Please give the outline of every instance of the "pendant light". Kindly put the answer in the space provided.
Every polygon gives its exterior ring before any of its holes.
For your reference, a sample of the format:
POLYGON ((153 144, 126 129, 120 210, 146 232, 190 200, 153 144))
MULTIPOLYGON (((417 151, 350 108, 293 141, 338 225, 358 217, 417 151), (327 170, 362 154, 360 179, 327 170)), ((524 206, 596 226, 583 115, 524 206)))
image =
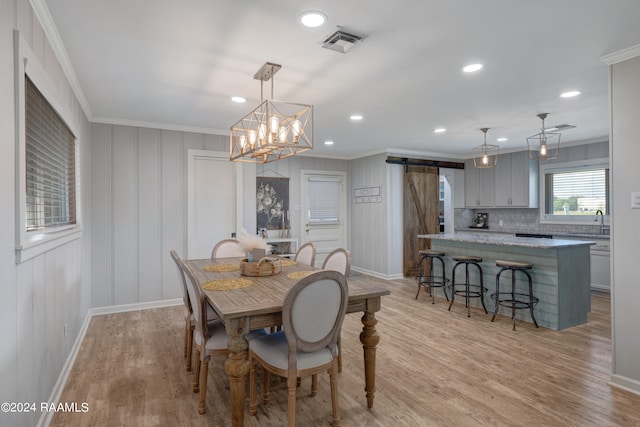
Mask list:
POLYGON ((541 119, 542 123, 541 132, 527 138, 527 141, 530 159, 535 160, 547 160, 554 159, 558 157, 561 134, 556 132, 545 131, 544 119, 549 115, 547 113, 541 113, 536 116, 541 119))
POLYGON ((496 166, 499 152, 499 145, 487 144, 486 137, 487 132, 490 128, 480 128, 484 135, 483 140, 483 144, 474 148, 472 152, 474 163, 474 168, 492 168, 496 166))

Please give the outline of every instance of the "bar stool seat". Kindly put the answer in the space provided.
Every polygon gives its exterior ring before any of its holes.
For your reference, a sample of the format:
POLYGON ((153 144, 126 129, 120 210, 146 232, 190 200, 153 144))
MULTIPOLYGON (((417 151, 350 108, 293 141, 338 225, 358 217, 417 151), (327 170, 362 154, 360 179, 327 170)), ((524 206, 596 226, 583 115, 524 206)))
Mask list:
POLYGON ((449 300, 446 290, 446 286, 449 281, 450 280, 446 278, 445 265, 443 258, 446 254, 445 252, 435 250, 428 249, 419 251, 420 258, 419 265, 419 274, 416 278, 418 285, 418 290, 415 299, 417 299, 421 288, 423 286, 427 287, 432 298, 432 304, 435 304, 435 298, 433 289, 438 287, 442 288, 446 299, 449 300), (442 269, 442 276, 434 275, 434 258, 440 261, 442 269), (430 271, 429 275, 424 275, 423 261, 429 259, 430 271))
POLYGON ((483 276, 483 272, 480 263, 484 260, 480 256, 458 255, 451 258, 456 263, 452 270, 452 275, 450 288, 452 296, 448 309, 450 311, 455 299, 455 295, 460 295, 465 297, 465 305, 467 308, 468 317, 470 317, 470 306, 469 302, 470 298, 480 298, 481 303, 485 314, 488 314, 484 301, 484 295, 488 290, 484 287, 483 276), (469 267, 470 265, 474 265, 478 270, 479 274, 479 284, 470 284, 469 267), (456 273, 456 269, 461 265, 465 265, 465 283, 456 283, 455 279, 456 273))
POLYGON ((496 260, 496 266, 501 268, 496 277, 496 292, 491 295, 494 301, 495 309, 491 321, 493 322, 500 306, 511 308, 513 325, 512 331, 516 330, 516 326, 515 310, 520 309, 529 309, 532 320, 536 328, 539 327, 535 318, 533 310, 534 306, 538 303, 539 299, 533 295, 533 287, 532 278, 528 270, 532 269, 533 264, 529 262, 519 261, 514 261, 496 260), (516 292, 516 272, 519 271, 526 275, 528 279, 528 293, 520 292, 516 292), (511 271, 511 292, 500 292, 500 276, 506 270, 511 271))

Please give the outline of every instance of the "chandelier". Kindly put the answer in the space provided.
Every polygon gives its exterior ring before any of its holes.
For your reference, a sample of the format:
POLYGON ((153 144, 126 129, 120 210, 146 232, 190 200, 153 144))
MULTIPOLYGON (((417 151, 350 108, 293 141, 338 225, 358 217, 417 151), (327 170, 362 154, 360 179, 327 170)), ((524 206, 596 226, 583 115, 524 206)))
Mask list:
POLYGON ((553 132, 545 131, 544 121, 548 114, 549 113, 543 113, 536 116, 541 119, 542 123, 541 132, 527 138, 528 149, 531 160, 547 160, 554 159, 558 157, 561 134, 557 132, 553 132))
POLYGON ((472 151, 474 163, 475 168, 491 168, 496 166, 499 152, 499 146, 497 145, 487 144, 486 137, 487 132, 490 128, 481 128, 480 130, 483 132, 484 136, 483 144, 474 148, 472 151))
POLYGON ((255 74, 253 78, 261 81, 261 104, 237 122, 231 126, 230 139, 230 160, 235 161, 259 163, 267 163, 295 155, 313 148, 313 106, 270 99, 263 100, 263 86, 265 81, 271 80, 271 98, 273 98, 273 76, 282 66, 267 61, 255 74))

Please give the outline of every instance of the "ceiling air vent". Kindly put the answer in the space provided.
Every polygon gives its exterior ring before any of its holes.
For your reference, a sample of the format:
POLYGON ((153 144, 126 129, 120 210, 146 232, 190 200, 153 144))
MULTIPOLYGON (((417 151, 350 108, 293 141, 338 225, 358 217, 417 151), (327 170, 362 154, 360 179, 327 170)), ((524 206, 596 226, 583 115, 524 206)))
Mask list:
POLYGON ((355 45, 361 42, 366 36, 355 34, 353 32, 347 31, 340 27, 336 31, 325 39, 322 43, 322 47, 328 49, 336 51, 341 53, 345 53, 352 49, 355 45))

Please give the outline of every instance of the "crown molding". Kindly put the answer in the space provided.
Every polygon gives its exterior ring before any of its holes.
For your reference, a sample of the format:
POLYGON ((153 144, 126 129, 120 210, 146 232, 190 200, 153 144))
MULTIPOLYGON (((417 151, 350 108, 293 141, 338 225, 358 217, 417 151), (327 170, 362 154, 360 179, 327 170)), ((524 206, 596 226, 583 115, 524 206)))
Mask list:
POLYGON ((53 19, 44 0, 29 0, 36 16, 41 25, 55 55, 84 113, 89 121, 92 121, 93 115, 90 105, 81 86, 53 19))
POLYGON ((640 56, 640 45, 636 45, 610 54, 605 55, 600 58, 603 61, 608 65, 613 65, 636 57, 640 56))

